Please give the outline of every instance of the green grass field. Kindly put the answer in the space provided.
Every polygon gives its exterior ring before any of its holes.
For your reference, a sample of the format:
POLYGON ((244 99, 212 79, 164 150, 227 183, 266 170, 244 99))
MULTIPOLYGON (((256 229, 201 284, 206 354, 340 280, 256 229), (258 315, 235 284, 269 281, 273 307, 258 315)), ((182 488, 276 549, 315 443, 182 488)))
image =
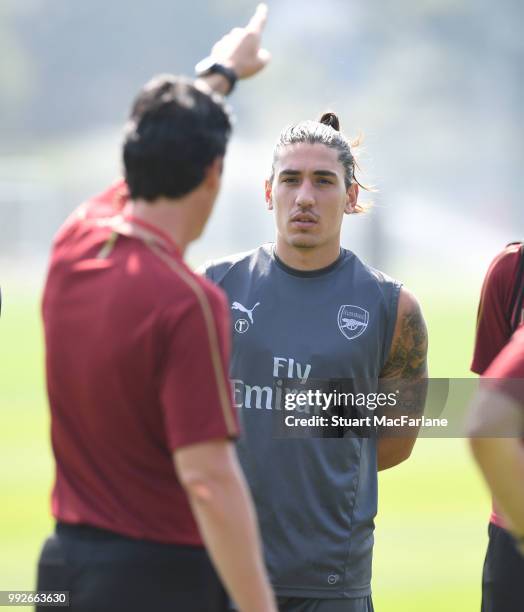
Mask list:
MULTIPOLYGON (((380 495, 375 544, 373 589, 376 612, 471 612, 480 609, 480 575, 486 541, 486 527, 489 510, 489 500, 469 457, 464 440, 423 439, 418 442, 410 461, 380 475, 380 495)), ((35 564, 42 541, 52 528, 48 498, 53 474, 44 383, 42 339, 39 316, 39 296, 3 286, 4 304, 0 328, 0 427, 2 442, 0 448, 2 502, 0 512, 0 590, 34 588, 35 564)), ((430 332, 430 367, 432 376, 467 376, 471 352, 477 295, 475 291, 463 291, 463 297, 436 295, 429 286, 426 292, 411 284, 422 303, 430 332)))

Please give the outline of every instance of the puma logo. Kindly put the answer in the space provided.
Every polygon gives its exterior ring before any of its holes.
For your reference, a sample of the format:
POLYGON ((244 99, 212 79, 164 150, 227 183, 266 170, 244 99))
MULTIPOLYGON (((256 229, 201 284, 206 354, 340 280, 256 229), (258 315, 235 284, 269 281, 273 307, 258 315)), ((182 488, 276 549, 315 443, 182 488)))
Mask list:
POLYGON ((253 314, 252 314, 254 310, 260 303, 258 302, 250 309, 247 308, 240 303, 236 301, 232 303, 231 309, 234 310, 238 310, 246 314, 250 321, 252 325, 253 323, 253 314))

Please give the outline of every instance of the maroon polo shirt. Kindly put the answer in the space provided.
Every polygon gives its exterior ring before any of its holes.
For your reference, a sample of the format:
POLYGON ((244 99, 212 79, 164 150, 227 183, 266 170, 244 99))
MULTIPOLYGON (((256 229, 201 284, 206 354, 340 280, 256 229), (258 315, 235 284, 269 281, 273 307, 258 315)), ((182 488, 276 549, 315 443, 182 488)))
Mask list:
POLYGON ((522 322, 523 312, 512 312, 512 297, 514 293, 520 257, 520 245, 514 244, 507 247, 495 257, 487 271, 483 284, 478 310, 476 335, 474 353, 471 370, 478 374, 483 374, 492 361, 508 341, 512 333, 512 327, 515 323, 522 322))
POLYGON ((77 209, 55 237, 43 302, 47 380, 51 417, 52 444, 56 462, 56 478, 52 494, 52 512, 58 521, 92 525, 132 537, 161 542, 195 545, 203 544, 184 491, 175 473, 172 455, 176 449, 204 441, 234 437, 237 433, 236 416, 232 409, 231 392, 227 374, 229 359, 229 312, 222 291, 187 268, 175 244, 163 232, 136 219, 120 215, 126 196, 125 184, 121 182, 77 209))

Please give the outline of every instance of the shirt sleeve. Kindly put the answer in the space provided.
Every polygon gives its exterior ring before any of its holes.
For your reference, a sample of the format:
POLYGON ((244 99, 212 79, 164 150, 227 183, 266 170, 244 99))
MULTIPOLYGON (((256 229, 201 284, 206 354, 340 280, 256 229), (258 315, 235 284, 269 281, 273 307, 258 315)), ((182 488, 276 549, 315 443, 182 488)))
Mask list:
POLYGON ((511 329, 509 307, 515 272, 519 258, 518 252, 514 249, 506 249, 495 258, 491 264, 484 280, 478 310, 474 352, 471 370, 478 374, 483 374, 493 360, 509 340, 511 333, 511 329))
POLYGON ((524 408, 524 328, 521 327, 514 335, 512 339, 494 360, 484 374, 483 379, 483 386, 488 388, 497 390, 511 397, 524 408))
POLYGON ((229 314, 223 297, 218 289, 208 290, 199 283, 195 296, 191 299, 181 315, 179 305, 173 305, 173 311, 166 313, 168 320, 166 324, 167 341, 163 375, 161 381, 160 397, 168 439, 171 450, 184 446, 213 439, 237 437, 238 433, 238 420, 232 404, 231 388, 228 376, 229 362, 229 314))

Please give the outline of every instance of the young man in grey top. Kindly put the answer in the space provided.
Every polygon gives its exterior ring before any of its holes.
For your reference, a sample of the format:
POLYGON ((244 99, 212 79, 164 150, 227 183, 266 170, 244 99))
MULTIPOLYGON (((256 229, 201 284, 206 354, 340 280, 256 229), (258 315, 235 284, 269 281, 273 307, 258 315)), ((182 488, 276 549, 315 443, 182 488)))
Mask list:
POLYGON ((337 116, 327 112, 319 122, 307 121, 283 130, 276 145, 271 175, 266 184, 266 202, 276 219, 276 241, 252 251, 208 263, 204 273, 226 291, 231 305, 233 344, 231 375, 235 401, 241 417, 244 433, 237 449, 255 501, 263 539, 267 566, 278 598, 279 609, 288 612, 368 612, 373 609, 370 586, 374 521, 377 509, 377 471, 397 465, 409 457, 417 434, 394 437, 360 436, 348 431, 337 437, 275 436, 275 426, 281 414, 286 416, 285 401, 289 380, 304 385, 316 380, 364 380, 368 393, 377 389, 379 379, 417 380, 426 378, 427 332, 418 302, 401 284, 361 262, 353 252, 340 247, 340 232, 344 215, 363 211, 358 201, 359 184, 355 176, 355 161, 348 141, 341 133, 337 116))

